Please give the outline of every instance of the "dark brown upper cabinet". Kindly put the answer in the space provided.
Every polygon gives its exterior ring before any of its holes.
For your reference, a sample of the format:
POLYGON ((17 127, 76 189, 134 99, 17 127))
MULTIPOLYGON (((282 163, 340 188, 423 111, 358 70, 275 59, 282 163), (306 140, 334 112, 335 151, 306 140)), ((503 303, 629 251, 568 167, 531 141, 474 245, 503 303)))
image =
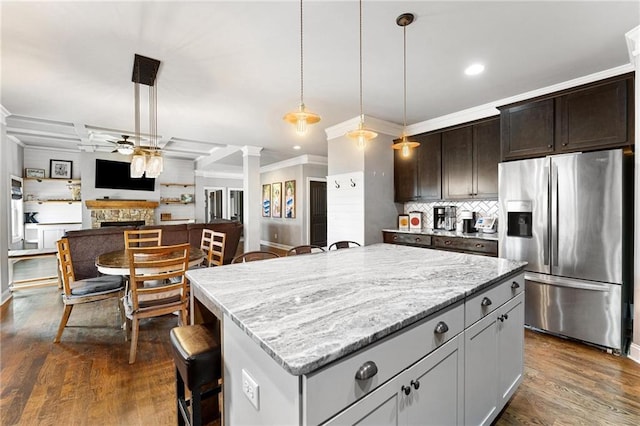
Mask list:
POLYGON ((541 98, 501 107, 501 151, 503 160, 519 159, 538 157, 550 154, 621 147, 634 143, 633 126, 633 88, 634 82, 632 73, 558 92, 541 98))
POLYGON ((586 149, 615 147, 629 143, 629 135, 632 130, 629 126, 633 121, 629 114, 629 104, 631 80, 625 79, 574 92, 563 96, 556 100, 559 104, 557 119, 559 126, 558 150, 565 152, 586 149))
POLYGON ((440 133, 411 137, 422 144, 418 147, 412 150, 409 157, 403 157, 400 150, 394 150, 394 170, 395 202, 435 200, 441 199, 441 140, 440 133))
POLYGON ((500 154, 500 126, 498 118, 489 120, 442 132, 443 168, 442 189, 442 198, 447 199, 484 199, 497 198, 498 184, 497 171, 500 154))
POLYGON ((515 106, 501 110, 501 120, 502 159, 529 158, 553 153, 554 149, 554 99, 547 99, 515 106))

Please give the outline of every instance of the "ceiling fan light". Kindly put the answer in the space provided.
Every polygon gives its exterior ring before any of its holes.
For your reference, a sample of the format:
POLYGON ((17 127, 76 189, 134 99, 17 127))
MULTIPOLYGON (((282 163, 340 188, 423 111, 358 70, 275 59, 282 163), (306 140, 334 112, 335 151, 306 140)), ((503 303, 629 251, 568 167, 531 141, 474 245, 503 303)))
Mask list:
POLYGON ((138 151, 132 156, 131 160, 130 171, 130 176, 133 178, 141 178, 145 171, 146 165, 146 157, 143 152, 138 151))
POLYGON ((131 155, 134 151, 133 147, 129 145, 122 145, 117 148, 118 153, 125 155, 131 155))

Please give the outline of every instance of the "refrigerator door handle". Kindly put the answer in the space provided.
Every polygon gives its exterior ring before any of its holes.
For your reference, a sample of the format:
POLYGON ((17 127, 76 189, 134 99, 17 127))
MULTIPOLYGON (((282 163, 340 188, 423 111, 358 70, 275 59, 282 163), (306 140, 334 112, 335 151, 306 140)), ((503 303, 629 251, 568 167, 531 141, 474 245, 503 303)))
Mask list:
POLYGON ((558 173, 558 166, 551 159, 551 186, 550 197, 551 207, 550 211, 551 243, 551 262, 552 266, 558 266, 558 237, 559 239, 558 230, 559 217, 558 194, 559 190, 558 173))
POLYGON ((534 273, 525 273, 525 281, 530 281, 547 285, 585 290, 604 292, 610 292, 617 284, 590 282, 574 279, 555 276, 546 276, 542 274, 534 273))
MULTIPOLYGON (((549 249, 550 251, 549 242, 549 224, 551 223, 550 210, 547 205, 545 206, 546 214, 547 218, 542 230, 543 262, 544 266, 549 265, 549 249)), ((544 175, 546 178, 545 186, 547 191, 546 202, 550 203, 549 196, 551 193, 551 179, 549 173, 549 161, 544 168, 544 175)))

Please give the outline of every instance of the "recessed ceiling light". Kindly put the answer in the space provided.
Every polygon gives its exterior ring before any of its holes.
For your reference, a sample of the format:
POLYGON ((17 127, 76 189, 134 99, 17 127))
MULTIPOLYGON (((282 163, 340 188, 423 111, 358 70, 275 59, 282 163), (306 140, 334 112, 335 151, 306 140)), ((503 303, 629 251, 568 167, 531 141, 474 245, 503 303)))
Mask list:
POLYGON ((293 149, 296 150, 300 150, 301 148, 301 146, 300 145, 297 145, 293 146, 293 149))
POLYGON ((472 76, 473 75, 477 75, 483 72, 485 67, 481 64, 477 63, 471 65, 464 70, 465 74, 468 75, 472 76))

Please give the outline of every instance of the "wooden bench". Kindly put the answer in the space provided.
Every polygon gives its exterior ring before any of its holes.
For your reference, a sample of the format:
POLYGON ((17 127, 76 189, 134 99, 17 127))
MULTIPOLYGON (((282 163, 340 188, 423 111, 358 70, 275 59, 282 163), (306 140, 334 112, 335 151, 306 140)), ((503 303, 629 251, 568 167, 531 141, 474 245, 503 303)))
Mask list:
POLYGON ((11 291, 19 289, 37 287, 55 284, 60 287, 59 275, 51 276, 38 277, 22 280, 13 280, 13 268, 15 263, 22 260, 34 259, 37 258, 56 257, 58 251, 54 248, 43 248, 41 249, 32 249, 10 250, 8 252, 8 259, 9 287, 11 291))

